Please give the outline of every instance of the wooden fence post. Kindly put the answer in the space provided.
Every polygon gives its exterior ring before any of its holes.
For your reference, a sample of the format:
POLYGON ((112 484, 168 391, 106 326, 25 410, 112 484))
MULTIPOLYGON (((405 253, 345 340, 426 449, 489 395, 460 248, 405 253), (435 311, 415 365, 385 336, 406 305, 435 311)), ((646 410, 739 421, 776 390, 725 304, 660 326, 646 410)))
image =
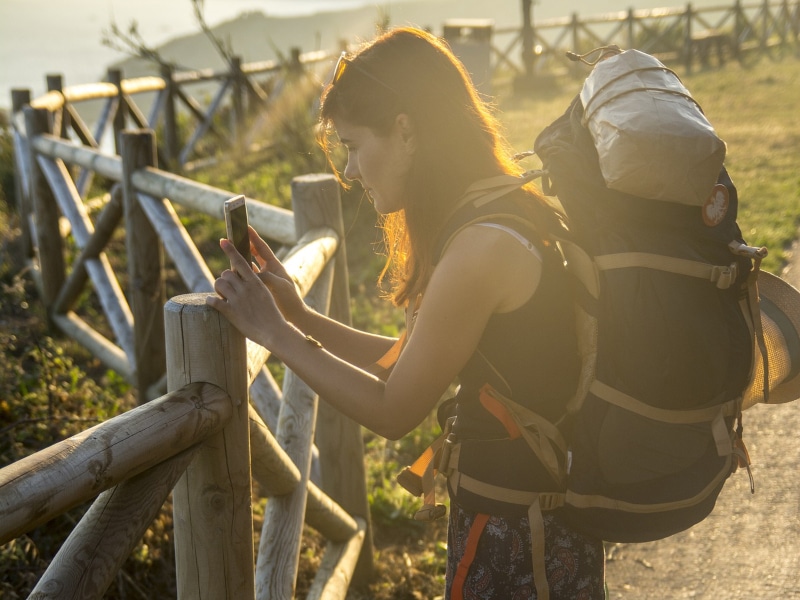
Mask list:
POLYGON ((205 303, 206 293, 180 295, 168 301, 165 307, 166 341, 169 391, 176 390, 193 381, 203 381, 217 385, 226 391, 234 404, 232 417, 222 431, 207 440, 173 491, 176 568, 178 599, 204 600, 250 600, 254 598, 254 563, 247 383, 247 362, 245 338, 219 313, 205 303))
POLYGON ((769 50, 769 43, 770 29, 769 25, 770 15, 770 0, 762 0, 761 16, 762 26, 760 41, 760 50, 764 52, 769 50))
POLYGON ((122 84, 122 72, 118 69, 108 69, 107 74, 108 81, 117 88, 118 97, 113 119, 113 129, 115 153, 119 156, 121 142, 120 138, 121 134, 125 127, 127 110, 127 107, 123 97, 122 84))
POLYGON ((744 14, 741 0, 735 0, 734 11, 734 27, 731 44, 732 44, 732 52, 735 58, 740 61, 742 60, 741 45, 741 37, 744 26, 744 14))
POLYGON ((37 135, 52 132, 51 113, 46 109, 36 109, 29 106, 24 108, 26 130, 28 138, 29 170, 28 178, 35 217, 35 245, 38 249, 39 269, 41 276, 41 299, 49 317, 53 306, 66 277, 64 251, 64 246, 59 225, 60 213, 56 200, 38 163, 32 141, 37 135))
POLYGON ((686 7, 685 16, 684 45, 684 53, 685 67, 687 72, 691 72, 693 60, 694 50, 692 38, 693 12, 693 8, 691 3, 687 3, 686 7))
MULTIPOLYGON (((70 123, 70 116, 65 99, 61 109, 58 112, 58 117, 54 129, 54 134, 67 140, 70 123)), ((54 91, 63 94, 64 85, 63 82, 63 76, 60 74, 48 74, 46 77, 46 83, 48 92, 54 91)))
POLYGON ((234 146, 238 151, 245 137, 243 133, 245 117, 243 92, 244 92, 243 78, 244 76, 241 69, 241 56, 232 56, 230 65, 232 84, 232 113, 231 128, 233 135, 234 146))
MULTIPOLYGON (((582 53, 580 31, 581 33, 581 19, 577 12, 573 12, 570 24, 570 29, 572 32, 572 48, 573 52, 582 53)), ((584 72, 579 62, 572 62, 570 65, 570 70, 572 73, 573 77, 584 78, 584 72)))
MULTIPOLYGON (((25 184, 23 178, 27 178, 29 174, 24 167, 24 158, 20 155, 26 150, 17 142, 21 137, 18 132, 14 132, 14 164, 16 205, 20 221, 21 235, 21 242, 23 250, 23 255, 26 259, 33 256, 32 244, 30 227, 31 223, 30 217, 32 212, 32 200, 29 191, 29 186, 25 184)), ((29 105, 31 101, 31 93, 29 89, 12 89, 12 117, 23 111, 24 107, 29 105)))
MULTIPOLYGON (((372 577, 374 569, 372 535, 364 465, 363 438, 361 426, 338 412, 323 401, 318 410, 316 441, 320 456, 323 490, 351 515, 362 518, 367 524, 366 534, 357 568, 354 574, 354 582, 363 583, 372 577)), ((335 230, 340 238, 339 248, 334 259, 335 271, 329 315, 339 321, 349 325, 351 320, 344 227, 341 210, 340 187, 334 176, 329 174, 297 176, 292 182, 293 207, 298 232, 325 225, 335 230)))
POLYGON ((151 130, 123 131, 121 135, 122 184, 125 212, 126 247, 128 258, 129 288, 129 301, 133 315, 134 333, 134 381, 138 391, 138 400, 140 404, 147 401, 146 393, 150 386, 159 380, 165 372, 166 360, 163 307, 166 301, 166 292, 163 245, 158 234, 140 205, 137 192, 131 181, 131 174, 140 168, 157 165, 155 136, 151 130))
POLYGON ((304 67, 301 59, 302 51, 300 47, 290 47, 289 71, 293 77, 302 74, 304 67))
POLYGON ((173 75, 173 69, 171 65, 162 64, 160 74, 165 83, 164 113, 164 149, 168 163, 167 168, 174 171, 178 166, 179 142, 175 103, 175 85, 173 75))
POLYGON ((534 30, 532 0, 522 0, 522 45, 521 56, 524 68, 525 77, 530 81, 534 74, 535 59, 534 48, 534 30))
POLYGON ((632 7, 628 9, 627 16, 627 47, 630 49, 637 47, 635 33, 635 26, 636 22, 635 15, 635 11, 632 7))

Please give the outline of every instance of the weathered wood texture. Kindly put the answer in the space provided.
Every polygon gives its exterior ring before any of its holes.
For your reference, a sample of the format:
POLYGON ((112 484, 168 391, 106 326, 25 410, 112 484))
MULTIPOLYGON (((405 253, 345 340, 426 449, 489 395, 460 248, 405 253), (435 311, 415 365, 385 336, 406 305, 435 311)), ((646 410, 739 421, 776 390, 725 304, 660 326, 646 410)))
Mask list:
POLYGON ((189 294, 170 299, 165 307, 168 389, 175 389, 194 381, 208 381, 226 390, 233 401, 233 415, 222 431, 206 440, 195 459, 175 487, 173 497, 178 599, 246 600, 254 597, 254 565, 248 406, 245 338, 222 315, 204 303, 208 294, 189 294))
MULTIPOLYGON (((134 365, 133 317, 124 294, 105 253, 99 253, 98 257, 86 260, 84 266, 92 281, 93 286, 104 312, 120 346, 134 365)), ((37 156, 37 162, 46 178, 62 213, 70 223, 72 236, 77 246, 82 249, 88 245, 94 233, 93 225, 63 161, 59 159, 53 160, 43 156, 37 156)))
POLYGON ((73 262, 71 271, 65 284, 60 291, 53 308, 55 313, 65 313, 73 308, 83 290, 89 276, 86 267, 88 261, 98 259, 102 254, 104 249, 111 239, 117 227, 122 221, 124 212, 123 208, 122 193, 120 187, 115 187, 111 192, 109 202, 104 206, 95 223, 95 229, 90 238, 86 241, 77 258, 73 262))
POLYGON ((231 418, 231 404, 228 394, 209 383, 197 383, 167 394, 159 399, 131 410, 14 463, 0 470, 0 545, 44 523, 72 507, 190 447, 217 431, 231 418))
MULTIPOLYGON (((28 167, 29 155, 23 144, 22 136, 17 127, 12 127, 13 136, 15 197, 17 210, 20 217, 21 236, 20 241, 24 256, 28 258, 32 256, 33 248, 31 238, 30 216, 32 209, 28 181, 28 167)), ((23 108, 32 102, 30 90, 12 89, 12 121, 16 122, 17 116, 22 114, 23 108)))
MULTIPOLYGON (((259 547, 256 575, 256 593, 259 600, 294 597, 304 516, 307 502, 308 488, 317 414, 318 395, 288 369, 284 381, 284 400, 281 406, 278 423, 277 440, 298 468, 301 477, 300 484, 286 495, 272 498, 267 506, 259 547)), ((295 261, 289 256, 285 261, 287 270, 303 291, 317 277, 313 274, 306 277, 304 265, 308 264, 318 270, 320 265, 325 265, 330 255, 321 243, 304 245, 294 251, 295 261)), ((327 315, 330 295, 330 277, 322 276, 314 285, 316 310, 327 315)), ((306 223, 301 227, 296 225, 296 236, 305 242, 304 236, 313 229, 306 223)), ((336 240, 333 236, 329 250, 336 247, 336 240)))
MULTIPOLYGON (((301 483, 300 471, 292 461, 251 406, 250 411, 250 431, 252 464, 252 475, 259 484, 261 493, 270 498, 292 492, 301 483)), ((307 503, 305 517, 307 524, 318 531, 328 539, 336 542, 346 540, 356 533, 357 528, 355 520, 328 497, 313 483, 309 482, 307 503)))
MULTIPOLYGON (((323 490, 349 513, 365 521, 365 538, 355 578, 359 582, 367 581, 373 574, 373 547, 364 466, 363 440, 361 427, 324 402, 319 405, 316 442, 320 455, 323 490)), ((344 230, 341 209, 339 185, 334 176, 327 174, 315 174, 296 177, 292 183, 293 205, 298 232, 324 226, 332 228, 341 240, 333 261, 334 271, 329 316, 346 324, 351 325, 349 289, 344 230)))
MULTIPOLYGON (((131 174, 131 180, 136 190, 156 198, 168 198, 173 202, 222 220, 224 216, 224 201, 233 196, 232 192, 197 182, 187 178, 150 168, 142 168, 131 174)), ((30 146, 38 153, 92 170, 117 182, 122 180, 122 163, 119 157, 105 155, 95 149, 77 146, 66 142, 52 135, 30 136, 30 146)), ((248 198, 248 214, 250 223, 259 233, 281 244, 293 245, 297 239, 294 228, 294 217, 291 211, 248 198)))
POLYGON ((86 513, 64 543, 29 596, 38 600, 71 600, 100 599, 118 575, 120 569, 158 514, 176 482, 193 458, 198 447, 194 446, 142 473, 125 481, 101 494, 86 513))
MULTIPOLYGON (((32 201, 32 208, 35 215, 34 245, 38 249, 39 269, 42 274, 40 296, 44 307, 49 313, 65 280, 65 270, 64 247, 59 225, 59 214, 56 201, 38 162, 34 151, 29 148, 28 164, 29 172, 27 178, 29 182, 32 201)), ((26 130, 30 139, 41 134, 50 133, 52 128, 51 115, 47 110, 26 107, 24 111, 26 130)))
POLYGON ((314 437, 318 396, 301 380, 288 370, 284 382, 284 400, 279 417, 278 442, 298 468, 301 478, 300 483, 288 494, 271 498, 267 504, 259 546, 256 576, 256 593, 259 600, 294 597, 307 496, 307 489, 311 460, 311 447, 314 437))
POLYGON ((356 519, 358 529, 356 533, 346 540, 339 542, 329 542, 326 548, 325 554, 307 596, 307 600, 345 600, 365 538, 366 524, 363 519, 356 519))
MULTIPOLYGON (((224 201, 233 196, 231 192, 203 184, 178 176, 150 169, 143 169, 132 174, 132 181, 137 190, 158 198, 166 197, 172 201, 222 220, 224 216, 224 201)), ((282 244, 294 244, 297 239, 294 232, 294 218, 292 212, 248 198, 248 215, 250 223, 257 231, 282 244)))
POLYGON ((193 292, 212 292, 214 278, 206 263, 180 219, 169 201, 165 198, 159 199, 141 193, 137 193, 139 205, 146 215, 154 228, 187 288, 193 292))
POLYGON ((166 372, 165 336, 163 307, 166 301, 166 281, 164 271, 164 253, 161 238, 148 217, 130 180, 131 174, 137 169, 149 166, 157 166, 155 139, 152 130, 122 131, 121 138, 121 153, 123 168, 122 186, 124 199, 126 244, 128 259, 128 295, 130 299, 134 326, 134 344, 135 386, 139 393, 139 403, 146 402, 146 390, 166 372))

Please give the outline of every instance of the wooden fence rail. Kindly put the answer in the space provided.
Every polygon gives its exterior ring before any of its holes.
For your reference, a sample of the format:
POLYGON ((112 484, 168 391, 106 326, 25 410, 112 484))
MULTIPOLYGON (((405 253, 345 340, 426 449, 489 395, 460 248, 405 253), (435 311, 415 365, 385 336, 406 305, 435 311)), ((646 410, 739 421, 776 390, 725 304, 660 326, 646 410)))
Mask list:
MULTIPOLYGON (((286 66, 271 62, 244 64, 234 59, 229 70, 176 73, 165 67, 160 76, 127 80, 112 70, 106 83, 64 87, 61 77, 49 76, 47 94, 33 100, 25 89, 12 92, 16 187, 23 238, 39 293, 52 325, 87 347, 94 355, 137 387, 141 406, 0 470, 0 543, 16 537, 79 504, 96 498, 33 591, 36 598, 100 598, 167 498, 173 492, 177 585, 180 598, 282 598, 293 597, 304 522, 329 540, 325 554, 309 598, 343 598, 353 577, 368 577, 373 565, 361 429, 327 405, 289 371, 281 390, 266 368, 267 350, 246 340, 203 300, 212 288, 212 274, 173 207, 173 202, 222 220, 224 200, 234 194, 156 168, 161 164, 185 169, 198 152, 200 141, 210 134, 230 150, 247 143, 244 124, 270 103, 284 87, 283 80, 264 85, 255 76, 287 74, 286 66), (269 499, 257 554, 253 551, 252 479, 269 499), (125 228, 125 273, 117 273, 106 249, 118 229, 125 228), (166 301, 165 258, 170 258, 189 293, 166 301), (81 302, 89 285, 97 297, 105 327, 81 314, 81 302), (176 125, 179 103, 199 124, 181 148, 176 125), (203 82, 220 84, 207 108, 189 95, 188 87, 203 82), (91 99, 104 102, 93 132, 75 106, 91 99), (108 179, 113 187, 101 198, 85 198, 95 174, 108 179), (146 93, 155 97, 147 116, 133 97, 146 93), (103 152, 101 141, 109 127, 113 130, 114 155, 103 152), (165 144, 158 148, 152 128, 162 126, 165 144), (227 127, 219 119, 223 109, 231 114, 227 127)), ((767 53, 777 46, 797 48, 800 25, 799 1, 744 3, 740 0, 732 7, 638 10, 580 19, 577 15, 493 32, 494 41, 511 40, 503 50, 491 45, 495 68, 524 77, 542 74, 565 48, 580 51, 611 42, 669 56, 688 65, 757 50, 767 53)), ((311 306, 349 324, 349 300, 338 182, 329 174, 297 177, 292 184, 292 212, 248 199, 250 221, 261 234, 287 249, 284 262, 311 306)), ((334 53, 295 54, 292 70, 329 61, 334 53)))
POLYGON ((791 47, 797 53, 800 36, 800 3, 796 0, 763 0, 755 3, 735 0, 734 4, 698 7, 690 3, 682 7, 629 10, 589 16, 573 15, 524 23, 522 27, 504 27, 494 29, 490 50, 494 72, 504 71, 518 77, 534 77, 565 66, 564 51, 586 52, 596 47, 613 44, 626 48, 636 48, 659 56, 667 62, 680 62, 689 70, 697 63, 708 66, 714 53, 720 62, 728 57, 740 59, 748 52, 770 52, 777 47, 791 47))
MULTIPOLYGON (((99 148, 102 139, 110 132, 115 150, 119 154, 119 133, 127 127, 152 128, 162 127, 164 144, 158 149, 159 163, 172 170, 191 169, 191 160, 208 158, 208 152, 198 149, 199 143, 209 135, 214 137, 216 147, 226 152, 236 148, 253 148, 252 133, 258 129, 244 126, 262 115, 287 87, 286 80, 298 79, 298 75, 313 72, 317 65, 330 63, 332 53, 321 51, 305 53, 293 48, 289 63, 272 60, 243 64, 238 56, 233 58, 228 69, 178 72, 168 65, 161 66, 160 75, 123 79, 120 69, 108 69, 106 81, 65 87, 62 75, 52 74, 47 76, 48 92, 32 101, 24 98, 25 90, 12 90, 12 109, 15 113, 24 103, 47 110, 56 117, 53 129, 56 136, 73 139, 88 147, 99 148), (93 131, 77 107, 90 101, 102 101, 93 131), (196 123, 181 148, 179 118, 181 107, 196 123), (200 86, 203 95, 216 85, 207 107, 192 95, 192 89, 200 86), (222 123, 221 113, 229 113, 227 126, 222 123), (147 103, 150 111, 146 114, 143 108, 147 103), (136 97, 142 97, 144 103, 137 103, 136 97)), ((84 196, 91 182, 91 171, 86 171, 76 181, 80 195, 84 196)))
MULTIPOLYGON (((286 63, 274 60, 245 63, 235 56, 224 70, 177 71, 167 64, 160 68, 159 75, 125 79, 118 69, 109 69, 106 82, 65 87, 62 76, 47 75, 48 93, 32 101, 32 106, 47 109, 57 118, 52 130, 57 137, 69 138, 91 148, 98 148, 110 128, 115 150, 119 153, 119 134, 125 127, 160 128, 163 132, 157 163, 175 172, 186 171, 206 162, 214 152, 256 147, 252 122, 265 117, 273 103, 299 74, 314 74, 317 69, 327 69, 339 50, 302 53, 295 47, 286 63), (77 108, 91 100, 103 102, 93 131, 77 108), (181 139, 178 115, 182 112, 192 117, 196 125, 181 139), (200 97, 210 97, 206 105, 191 93, 202 85, 200 97), (211 140, 202 149, 202 140, 211 140), (151 102, 146 115, 143 107, 151 102)), ((576 13, 564 17, 533 21, 528 14, 521 26, 492 28, 491 35, 481 37, 494 76, 505 73, 524 81, 546 73, 564 71, 566 49, 580 52, 611 43, 652 53, 669 62, 682 62, 689 70, 697 63, 708 66, 715 57, 718 64, 730 58, 741 60, 748 52, 771 52, 777 47, 798 49, 800 34, 800 0, 762 0, 755 2, 736 0, 733 4, 697 7, 690 3, 680 7, 620 11, 605 14, 581 16, 576 13)), ((83 170, 75 181, 80 196, 84 197, 91 183, 92 170, 83 170)), ((12 111, 31 101, 25 90, 12 90, 12 111)), ((468 45, 472 23, 463 28, 468 45)), ((566 71, 584 72, 575 67, 566 71)))
MULTIPOLYGON (((16 162, 22 220, 29 224, 34 278, 51 322, 137 386, 141 406, 0 470, 0 543, 10 540, 87 500, 96 499, 34 589, 37 598, 100 598, 171 492, 173 499, 177 586, 180 598, 286 598, 294 595, 304 523, 323 534, 329 543, 310 598, 343 598, 355 573, 369 577, 372 550, 360 428, 331 409, 321 410, 316 395, 288 371, 281 391, 264 365, 269 352, 246 339, 204 302, 211 289, 212 275, 174 209, 172 201, 221 220, 223 201, 234 194, 156 169, 155 135, 147 130, 120 131, 120 155, 108 155, 95 148, 75 145, 54 134, 54 113, 28 105, 14 116, 14 143, 22 158, 16 162), (75 172, 100 174, 114 184, 94 218, 77 189, 75 172), (252 478, 269 500, 257 556, 253 553, 252 478), (111 337, 99 331, 94 320, 79 316, 82 293, 89 284, 95 291, 111 337), (165 300, 164 253, 169 254, 190 294, 165 300), (127 273, 118 274, 106 248, 118 227, 125 230, 127 273), (321 478, 312 482, 312 462, 322 465, 321 478), (318 412, 330 435, 317 430, 318 412), (66 252, 66 234, 74 251, 66 252)), ((283 261, 308 303, 321 312, 348 322, 349 304, 338 181, 331 175, 297 176, 292 185, 292 212, 248 199, 250 221, 263 236, 288 248, 283 261)))

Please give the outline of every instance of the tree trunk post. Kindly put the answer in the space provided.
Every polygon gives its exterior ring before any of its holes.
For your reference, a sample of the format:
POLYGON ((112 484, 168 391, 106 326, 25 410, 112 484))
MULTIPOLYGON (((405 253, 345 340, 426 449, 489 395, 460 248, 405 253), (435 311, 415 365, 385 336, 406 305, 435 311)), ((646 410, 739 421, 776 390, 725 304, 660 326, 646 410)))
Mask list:
MULTIPOLYGON (((571 13, 571 21, 570 26, 572 50, 577 53, 581 54, 584 50, 581 46, 580 32, 581 28, 580 15, 576 12, 571 13)), ((569 69, 572 76, 575 77, 581 78, 585 77, 585 73, 580 63, 570 61, 569 69)))
POLYGON ((233 134, 234 145, 239 151, 245 137, 243 133, 244 129, 245 116, 243 92, 244 92, 243 78, 244 76, 241 69, 241 57, 237 56, 232 56, 230 65, 232 82, 232 119, 231 126, 233 134))
POLYGON ((627 46, 629 49, 636 48, 635 25, 636 21, 635 16, 635 12, 634 8, 629 8, 627 15, 627 46))
POLYGON ((140 404, 145 402, 147 389, 163 376, 166 366, 165 336, 163 307, 166 301, 166 292, 163 243, 140 205, 137 192, 131 181, 131 174, 140 168, 157 166, 155 135, 149 130, 124 131, 121 136, 121 153, 123 176, 122 186, 123 190, 125 217, 126 247, 128 258, 129 288, 129 302, 133 313, 134 333, 134 381, 138 391, 138 400, 140 404))
POLYGON ((535 64, 534 45, 534 27, 532 18, 533 8, 532 9, 533 0, 522 0, 522 62, 524 67, 525 77, 529 80, 533 77, 535 64))
MULTIPOLYGON (((361 426, 343 415, 323 401, 318 410, 316 437, 320 458, 323 490, 351 515, 362 518, 367 524, 366 535, 354 577, 354 583, 363 583, 372 578, 374 569, 372 535, 364 465, 363 439, 361 426)), ((349 325, 351 320, 344 227, 341 209, 340 186, 334 176, 329 174, 297 176, 292 182, 292 198, 298 236, 310 229, 324 225, 337 231, 341 244, 334 259, 335 272, 329 313, 332 318, 349 325)))
POLYGON ((685 67, 687 72, 691 72, 694 56, 694 48, 692 38, 693 12, 693 8, 691 3, 687 3, 686 7, 685 18, 684 46, 685 58, 685 67))
MULTIPOLYGON (((60 116, 56 123, 57 127, 54 130, 54 134, 64 139, 69 138, 68 133, 70 122, 70 116, 67 107, 66 98, 59 112, 60 116)), ((63 94, 63 76, 60 74, 49 74, 45 76, 48 93, 54 91, 63 94)))
POLYGON ((168 390, 176 390, 191 382, 202 381, 219 386, 229 394, 233 403, 233 415, 221 432, 207 439, 173 491, 177 594, 178 600, 254 600, 254 562, 247 382, 247 359, 245 338, 220 313, 205 304, 206 293, 175 296, 165 306, 168 390))
POLYGON ((41 134, 52 133, 52 114, 46 109, 36 109, 29 106, 24 109, 26 128, 28 139, 29 165, 30 172, 28 178, 35 217, 35 237, 42 283, 41 298, 48 315, 51 316, 52 308, 66 277, 64 251, 64 246, 60 230, 60 213, 56 200, 36 159, 36 153, 32 143, 33 138, 41 134))
POLYGON ((108 69, 107 74, 108 81, 117 88, 118 99, 113 119, 113 129, 115 153, 119 156, 121 149, 121 136, 122 132, 125 128, 127 109, 122 90, 122 71, 118 69, 108 69))
MULTIPOLYGON (((27 186, 22 182, 29 174, 25 172, 23 157, 18 154, 25 149, 15 143, 14 162, 16 205, 19 217, 21 232, 21 242, 23 250, 23 254, 26 259, 33 256, 30 225, 31 227, 32 200, 27 186)), ((29 89, 12 89, 12 117, 23 111, 24 107, 29 105, 31 101, 31 93, 29 89)), ((18 132, 14 132, 15 141, 21 137, 18 132)))
POLYGON ((161 76, 165 83, 164 116, 164 149, 168 163, 167 168, 173 171, 177 170, 179 149, 179 141, 175 102, 175 85, 173 77, 173 67, 165 64, 161 66, 161 76))

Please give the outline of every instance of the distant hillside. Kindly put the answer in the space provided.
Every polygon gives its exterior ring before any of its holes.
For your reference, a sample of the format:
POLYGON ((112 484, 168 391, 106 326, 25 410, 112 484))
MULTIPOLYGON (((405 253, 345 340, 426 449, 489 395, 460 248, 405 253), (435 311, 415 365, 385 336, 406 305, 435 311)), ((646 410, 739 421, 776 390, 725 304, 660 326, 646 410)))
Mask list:
MULTIPOLYGON (((267 60, 275 57, 275 49, 286 55, 291 47, 298 47, 303 51, 336 49, 340 40, 370 39, 374 34, 376 26, 384 13, 388 14, 391 25, 416 25, 440 34, 445 20, 466 18, 489 18, 498 27, 521 26, 521 0, 386 0, 368 7, 293 17, 274 17, 258 12, 242 14, 237 18, 217 25, 212 29, 220 38, 229 42, 235 53, 241 56, 245 62, 267 60)), ((614 0, 567 0, 558 3, 533 0, 534 21, 567 16, 575 12, 584 16, 624 10, 634 5, 637 9, 685 6, 676 0, 637 0, 633 2, 614 0)), ((215 68, 223 66, 220 58, 198 27, 198 34, 176 38, 162 45, 159 49, 166 58, 189 68, 215 68)), ((127 59, 115 64, 128 77, 155 73, 153 66, 136 59, 127 59)), ((733 0, 696 0, 692 3, 697 7, 733 3, 733 0)))
MULTIPOLYGON (((296 17, 271 17, 258 12, 244 14, 235 19, 218 25, 212 29, 222 40, 229 42, 235 53, 241 55, 245 62, 264 60, 275 58, 275 48, 286 55, 293 46, 305 51, 336 48, 341 40, 370 39, 374 34, 376 25, 385 10, 392 25, 413 25, 430 28, 434 32, 440 32, 444 21, 455 18, 490 18, 498 25, 518 25, 521 21, 519 0, 507 0, 490 4, 483 0, 421 0, 397 3, 386 3, 382 9, 376 6, 296 17)), ((223 66, 220 58, 210 43, 202 33, 172 39, 158 49, 166 59, 191 68, 215 68, 223 66)), ((155 73, 154 66, 139 59, 127 59, 114 64, 128 77, 155 73)))

